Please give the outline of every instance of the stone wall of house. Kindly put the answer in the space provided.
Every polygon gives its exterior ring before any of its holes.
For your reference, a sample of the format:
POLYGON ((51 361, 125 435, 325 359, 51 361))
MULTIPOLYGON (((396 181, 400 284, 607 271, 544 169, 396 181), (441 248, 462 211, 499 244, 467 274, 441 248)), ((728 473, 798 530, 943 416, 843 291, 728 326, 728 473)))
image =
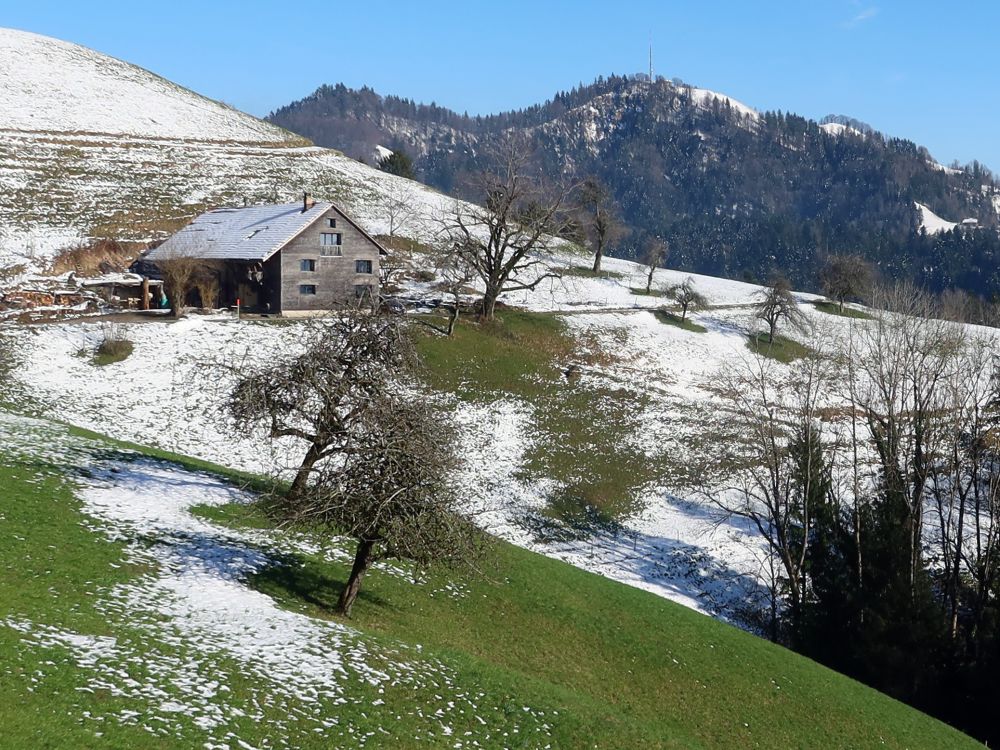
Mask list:
POLYGON ((336 209, 330 208, 323 216, 287 244, 280 252, 281 311, 285 314, 319 312, 356 304, 359 292, 364 292, 368 301, 378 294, 379 247, 354 226, 336 209), (323 234, 341 236, 341 244, 337 246, 323 244, 323 234), (371 273, 365 273, 370 263, 371 273))

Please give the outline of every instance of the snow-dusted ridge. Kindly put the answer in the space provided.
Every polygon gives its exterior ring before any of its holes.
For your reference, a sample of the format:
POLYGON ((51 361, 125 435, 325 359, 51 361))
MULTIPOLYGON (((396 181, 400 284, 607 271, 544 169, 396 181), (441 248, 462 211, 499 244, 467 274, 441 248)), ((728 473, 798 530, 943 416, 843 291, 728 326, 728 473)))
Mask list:
POLYGON ((143 243, 166 236, 203 211, 220 206, 295 201, 306 191, 319 200, 334 200, 351 212, 370 233, 386 232, 386 206, 389 200, 406 200, 417 214, 405 231, 415 239, 428 240, 436 234, 440 217, 450 212, 455 201, 424 186, 371 168, 333 150, 316 147, 280 128, 199 95, 136 66, 80 46, 26 32, 0 28, 0 263, 28 257, 37 268, 55 251, 87 239, 108 237, 143 243))
POLYGON ((277 127, 185 89, 141 68, 78 45, 24 31, 0 28, 0 130, 25 131, 44 133, 70 133, 152 135, 163 138, 281 144, 302 143, 303 139, 277 127))

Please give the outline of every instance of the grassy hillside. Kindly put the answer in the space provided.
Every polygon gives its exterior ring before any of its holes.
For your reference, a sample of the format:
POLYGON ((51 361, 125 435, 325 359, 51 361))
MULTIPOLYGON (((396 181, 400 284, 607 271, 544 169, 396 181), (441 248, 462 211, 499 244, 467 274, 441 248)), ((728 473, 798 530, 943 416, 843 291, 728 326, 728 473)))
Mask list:
MULTIPOLYGON (((665 600, 499 542, 481 575, 458 578, 437 572, 418 586, 395 570, 377 570, 370 576, 351 622, 369 653, 415 653, 448 676, 431 684, 377 686, 345 677, 345 699, 327 703, 321 697, 318 709, 340 723, 326 730, 273 724, 316 704, 316 698, 289 699, 247 679, 221 655, 199 656, 199 665, 228 687, 229 730, 251 746, 291 744, 298 747, 360 746, 369 731, 395 746, 566 747, 634 748, 639 747, 976 747, 972 741, 936 721, 785 650, 665 600), (469 700, 479 709, 449 718, 449 734, 427 706, 469 700)), ((0 747, 149 747, 202 747, 206 731, 182 712, 163 726, 151 715, 190 675, 162 673, 163 664, 188 664, 197 644, 152 644, 141 612, 118 618, 107 604, 113 592, 157 574, 124 554, 130 538, 111 538, 80 510, 79 486, 87 481, 91 463, 111 464, 110 478, 150 461, 141 454, 122 452, 122 445, 52 425, 6 421, 0 433, 0 482, 5 489, 2 513, 9 543, 0 548, 0 643, 5 669, 0 672, 0 747), (141 686, 130 692, 97 688, 87 678, 102 657, 81 658, 78 645, 98 637, 131 646, 130 656, 120 668, 140 686, 150 681, 166 687, 154 702, 141 686), (153 659, 165 647, 178 662, 153 659)), ((249 583, 289 609, 318 621, 332 620, 331 608, 346 570, 340 557, 315 545, 291 545, 289 536, 277 535, 275 548, 291 550, 252 576, 249 583)), ((269 523, 251 504, 200 507, 197 513, 229 528, 261 528, 269 523)), ((168 465, 178 486, 206 475, 191 473, 205 463, 168 465)), ((143 545, 177 542, 148 538, 143 545)))

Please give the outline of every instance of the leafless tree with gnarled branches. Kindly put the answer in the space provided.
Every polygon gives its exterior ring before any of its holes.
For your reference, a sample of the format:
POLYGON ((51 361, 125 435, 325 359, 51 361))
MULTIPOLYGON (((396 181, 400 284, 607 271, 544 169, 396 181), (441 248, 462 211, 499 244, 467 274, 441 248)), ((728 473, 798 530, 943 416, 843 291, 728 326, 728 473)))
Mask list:
POLYGON ((695 288, 693 279, 689 276, 681 283, 670 287, 666 292, 666 296, 674 300, 681 308, 682 314, 681 318, 682 322, 686 320, 686 316, 689 311, 696 311, 707 307, 709 300, 695 288))
POLYGON ((445 235, 451 239, 452 248, 477 275, 484 287, 480 312, 482 319, 493 320, 497 299, 507 292, 535 289, 544 279, 560 277, 539 255, 550 248, 553 239, 568 231, 574 222, 566 204, 575 187, 571 184, 548 185, 529 171, 530 149, 518 139, 508 138, 495 145, 492 156, 492 167, 478 176, 474 189, 481 197, 482 205, 456 204, 455 212, 445 225, 445 235))
POLYGON ((179 250, 156 260, 155 264, 163 278, 166 293, 169 299, 172 312, 175 317, 181 317, 188 295, 198 275, 201 262, 190 252, 179 250))
POLYGON ((607 246, 626 234, 627 230, 622 223, 612 196, 605 185, 597 177, 589 177, 581 183, 579 197, 579 221, 585 235, 591 244, 594 254, 593 272, 597 275, 601 270, 602 259, 607 246))
POLYGON ((780 321, 784 321, 800 330, 804 330, 808 325, 808 320, 799 308, 798 303, 791 289, 791 285, 787 278, 779 274, 774 274, 767 287, 763 288, 758 294, 758 301, 754 307, 755 317, 767 323, 769 341, 773 344, 780 321))
POLYGON ((237 431, 260 430, 270 439, 296 439, 306 450, 288 491, 277 493, 268 506, 282 521, 313 524, 355 538, 357 545, 352 571, 338 601, 338 610, 349 616, 366 572, 374 561, 390 558, 411 560, 421 566, 468 561, 474 556, 481 539, 469 519, 462 514, 451 478, 454 461, 453 434, 444 417, 414 396, 408 396, 407 374, 414 357, 397 320, 356 312, 316 323, 301 354, 242 370, 229 397, 228 412, 237 431))

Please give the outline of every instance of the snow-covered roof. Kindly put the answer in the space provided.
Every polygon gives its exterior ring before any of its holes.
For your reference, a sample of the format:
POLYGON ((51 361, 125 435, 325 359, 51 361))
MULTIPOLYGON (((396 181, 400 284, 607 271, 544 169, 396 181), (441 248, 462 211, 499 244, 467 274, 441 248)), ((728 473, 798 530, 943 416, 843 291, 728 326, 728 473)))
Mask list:
POLYGON ((157 248, 150 251, 145 258, 155 261, 177 256, 191 256, 203 259, 262 261, 266 260, 334 206, 328 202, 316 202, 304 212, 302 202, 289 204, 248 206, 240 208, 221 208, 209 211, 199 216, 157 248))

